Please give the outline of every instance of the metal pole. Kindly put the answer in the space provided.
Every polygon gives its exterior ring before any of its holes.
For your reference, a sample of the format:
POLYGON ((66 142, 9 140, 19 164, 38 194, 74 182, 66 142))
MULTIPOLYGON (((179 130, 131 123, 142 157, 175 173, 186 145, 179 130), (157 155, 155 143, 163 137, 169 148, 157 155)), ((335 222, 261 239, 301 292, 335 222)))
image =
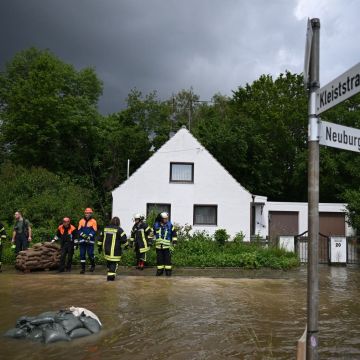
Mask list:
POLYGON ((130 169, 130 159, 128 159, 127 162, 127 179, 129 179, 130 169))
POLYGON ((308 176, 308 232, 309 236, 308 251, 308 263, 307 314, 306 359, 311 360, 318 359, 318 330, 319 296, 318 251, 319 229, 319 211, 318 207, 319 203, 319 133, 318 118, 316 114, 316 90, 320 87, 319 78, 319 54, 320 32, 320 20, 314 17, 311 21, 313 33, 311 51, 309 85, 310 89, 309 98, 309 107, 308 111, 309 119, 309 130, 308 147, 309 153, 308 176))

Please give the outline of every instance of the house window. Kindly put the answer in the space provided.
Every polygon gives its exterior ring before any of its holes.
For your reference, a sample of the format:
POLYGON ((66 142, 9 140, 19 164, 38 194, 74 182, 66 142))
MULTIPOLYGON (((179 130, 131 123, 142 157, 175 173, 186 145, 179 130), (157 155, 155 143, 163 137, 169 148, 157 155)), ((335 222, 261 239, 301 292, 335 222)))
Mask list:
POLYGON ((169 215, 170 218, 171 214, 171 204, 157 203, 147 203, 147 215, 148 217, 150 213, 154 212, 157 214, 161 213, 162 212, 167 212, 169 215))
POLYGON ((193 183, 194 181, 194 163, 189 163, 171 162, 170 165, 170 182, 179 183, 193 183))
POLYGON ((217 205, 194 205, 193 222, 194 225, 217 225, 217 205))

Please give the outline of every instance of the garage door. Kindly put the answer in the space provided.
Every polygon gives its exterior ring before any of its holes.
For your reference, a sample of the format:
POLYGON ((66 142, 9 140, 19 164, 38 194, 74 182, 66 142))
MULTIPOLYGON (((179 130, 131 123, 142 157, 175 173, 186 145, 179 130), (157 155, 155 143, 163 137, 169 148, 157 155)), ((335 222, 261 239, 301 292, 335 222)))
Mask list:
POLYGON ((326 236, 335 235, 345 236, 345 215, 344 213, 322 212, 320 213, 319 214, 319 221, 320 233, 326 235, 326 236))
POLYGON ((271 240, 275 240, 280 235, 299 235, 299 223, 298 216, 299 218, 298 212, 274 211, 269 211, 269 236, 271 240))

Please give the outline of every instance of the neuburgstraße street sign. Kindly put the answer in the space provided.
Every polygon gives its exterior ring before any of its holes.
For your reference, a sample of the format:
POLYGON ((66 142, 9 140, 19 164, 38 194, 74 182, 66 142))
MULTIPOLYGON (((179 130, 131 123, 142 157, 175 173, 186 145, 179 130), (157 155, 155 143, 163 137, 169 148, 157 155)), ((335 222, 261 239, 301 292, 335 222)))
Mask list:
POLYGON ((319 144, 323 145, 356 152, 360 152, 360 129, 348 127, 324 121, 320 121, 320 135, 319 144))
POLYGON ((354 95, 360 91, 360 62, 338 77, 321 88, 317 91, 316 100, 316 113, 317 115, 331 108, 337 104, 345 100, 354 95))

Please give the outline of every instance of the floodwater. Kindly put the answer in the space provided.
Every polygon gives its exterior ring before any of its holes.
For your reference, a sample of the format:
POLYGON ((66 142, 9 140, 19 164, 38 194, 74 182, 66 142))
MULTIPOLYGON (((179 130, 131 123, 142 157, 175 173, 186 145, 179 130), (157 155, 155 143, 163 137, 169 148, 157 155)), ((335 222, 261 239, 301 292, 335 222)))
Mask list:
MULTIPOLYGON (((103 329, 99 334, 65 343, 57 343, 47 345, 0 337, 0 359, 22 360, 69 359, 73 360, 152 359, 217 359, 295 359, 296 341, 303 333, 306 321, 306 268, 302 268, 287 272, 264 270, 260 271, 189 269, 175 269, 173 278, 155 278, 153 269, 147 269, 143 272, 120 269, 120 275, 114 283, 105 281, 105 269, 98 269, 95 274, 80 275, 77 270, 70 274, 57 274, 50 272, 23 274, 8 270, 0 274, 0 334, 14 326, 17 318, 23 315, 36 315, 42 312, 67 308, 73 305, 88 308, 99 316, 103 324, 103 329)), ((360 359, 360 268, 320 266, 320 359, 360 359)))

